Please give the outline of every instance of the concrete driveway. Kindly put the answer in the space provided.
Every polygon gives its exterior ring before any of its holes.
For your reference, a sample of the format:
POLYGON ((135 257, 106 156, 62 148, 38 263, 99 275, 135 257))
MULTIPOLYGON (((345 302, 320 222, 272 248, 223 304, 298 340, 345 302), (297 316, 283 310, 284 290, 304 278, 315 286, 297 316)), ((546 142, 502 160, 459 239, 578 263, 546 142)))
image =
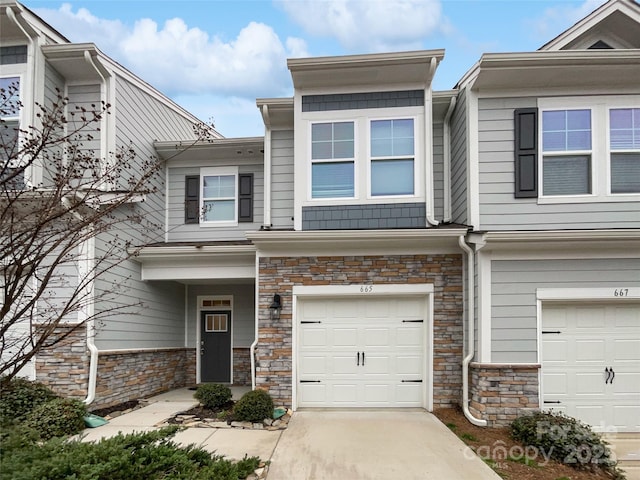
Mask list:
POLYGON ((415 479, 500 480, 499 476, 472 452, 445 426, 431 414, 423 410, 361 411, 303 410, 295 413, 280 439, 272 457, 267 480, 336 480, 415 479))

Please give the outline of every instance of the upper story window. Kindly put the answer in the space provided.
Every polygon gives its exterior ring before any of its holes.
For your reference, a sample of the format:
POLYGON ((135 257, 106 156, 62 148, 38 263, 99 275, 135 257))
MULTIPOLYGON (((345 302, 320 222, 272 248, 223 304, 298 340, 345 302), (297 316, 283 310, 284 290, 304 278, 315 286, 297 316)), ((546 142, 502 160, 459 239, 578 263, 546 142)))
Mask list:
POLYGON ((563 203, 636 201, 640 192, 640 96, 593 96, 561 98, 543 98, 538 100, 538 108, 516 109, 515 114, 515 198, 538 198, 538 203, 563 203))
POLYGON ((253 222, 253 174, 249 173, 243 174, 239 173, 237 167, 217 167, 215 168, 202 168, 199 175, 190 175, 185 177, 185 223, 196 223, 202 226, 233 226, 241 222, 253 222))
POLYGON ((640 193, 640 108, 614 108, 609 111, 610 165, 611 193, 615 194, 634 193, 640 193))
POLYGON ((14 46, 4 46, 0 47, 0 65, 6 65, 27 63, 27 45, 16 45, 14 46))
POLYGON ((355 139, 354 122, 341 122, 315 123, 311 125, 311 157, 312 161, 311 174, 311 198, 353 198, 355 194, 354 162, 355 158, 355 139))
POLYGON ((568 195, 591 194, 591 169, 592 145, 591 110, 585 109, 569 110, 544 111, 542 117, 543 171, 543 195, 568 195))
POLYGON ((16 149, 18 146, 20 122, 20 77, 0 77, 0 139, 2 147, 0 150, 0 161, 2 161, 2 175, 5 180, 2 186, 13 188, 22 188, 24 181, 24 172, 15 172, 19 165, 12 163, 18 160, 16 157, 16 149), (8 163, 9 158, 14 161, 8 163))
POLYGON ((414 119, 392 119, 388 120, 371 120, 370 139, 370 151, 371 155, 370 174, 370 196, 379 196, 413 195, 415 191, 414 158, 415 151, 414 134, 414 119))

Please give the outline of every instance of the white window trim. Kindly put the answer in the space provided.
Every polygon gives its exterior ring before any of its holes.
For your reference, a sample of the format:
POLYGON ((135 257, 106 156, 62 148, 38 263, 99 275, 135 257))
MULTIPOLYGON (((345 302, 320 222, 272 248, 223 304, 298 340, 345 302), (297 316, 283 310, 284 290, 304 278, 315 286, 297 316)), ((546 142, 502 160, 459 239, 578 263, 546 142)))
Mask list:
POLYGON ((238 226, 238 167, 209 167, 200 169, 200 196, 199 203, 200 219, 199 223, 200 227, 223 227, 238 226), (204 221, 202 214, 204 207, 204 176, 221 176, 223 175, 234 175, 234 191, 235 195, 234 204, 234 220, 214 221, 204 221))
POLYGON ((640 108, 640 96, 628 95, 630 96, 599 96, 548 98, 538 98, 539 117, 538 122, 538 145, 540 146, 538 154, 538 183, 540 191, 537 204, 555 204, 619 202, 639 201, 640 193, 611 194, 611 182, 610 155, 609 110, 613 108, 640 108), (542 115, 543 111, 574 110, 576 109, 587 109, 591 111, 591 130, 592 134, 591 163, 591 193, 582 195, 544 195, 543 173, 543 159, 544 155, 543 146, 542 115))
POLYGON ((302 127, 306 133, 306 139, 302 135, 297 140, 304 144, 305 158, 300 160, 300 175, 306 175, 306 181, 301 184, 306 186, 306 192, 298 198, 303 198, 299 206, 332 206, 362 204, 389 203, 427 202, 426 186, 424 180, 425 169, 429 168, 427 162, 432 161, 426 157, 425 143, 432 141, 431 137, 424 139, 425 125, 431 125, 425 116, 424 107, 392 107, 390 108, 345 110, 313 112, 304 112, 300 121, 302 127), (414 122, 414 195, 386 196, 370 196, 370 167, 369 150, 370 136, 369 129, 371 120, 400 119, 412 118, 414 122), (316 198, 311 198, 311 178, 312 174, 311 163, 311 124, 320 123, 347 122, 354 121, 354 156, 354 197, 316 198))
POLYGON ((418 151, 417 132, 418 120, 415 115, 409 115, 403 116, 394 115, 396 116, 384 117, 368 118, 367 125, 367 200, 408 199, 413 199, 417 197, 418 185, 418 172, 417 163, 418 151), (410 118, 413 122, 413 134, 414 152, 412 157, 402 156, 390 156, 373 158, 371 152, 371 125, 374 121, 397 120, 404 120, 410 118), (386 195, 373 195, 371 183, 371 165, 373 161, 380 160, 405 160, 410 158, 413 160, 413 170, 414 178, 412 194, 386 195))
POLYGON ((321 119, 308 121, 308 156, 309 160, 308 189, 307 199, 309 202, 320 203, 339 201, 351 201, 358 198, 359 194, 358 169, 358 123, 355 118, 335 119, 329 118, 325 120, 321 119), (353 123, 354 131, 354 156, 351 158, 312 159, 312 129, 313 125, 322 124, 347 123, 349 122, 353 123), (312 180, 313 174, 313 165, 317 163, 346 163, 352 161, 354 170, 354 196, 348 197, 333 197, 313 198, 312 194, 313 184, 312 180))

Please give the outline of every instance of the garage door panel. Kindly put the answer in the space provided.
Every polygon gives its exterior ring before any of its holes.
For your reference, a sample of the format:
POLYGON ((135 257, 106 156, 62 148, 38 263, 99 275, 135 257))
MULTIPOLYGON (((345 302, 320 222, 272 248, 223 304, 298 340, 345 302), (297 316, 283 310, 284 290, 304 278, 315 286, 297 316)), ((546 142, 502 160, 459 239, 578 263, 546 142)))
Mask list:
POLYGON ((579 373, 575 375, 575 391, 576 395, 583 397, 601 396, 605 394, 605 386, 603 372, 586 372, 584 373, 579 373))
POLYGON ((568 375, 565 373, 549 373, 544 375, 543 381, 545 394, 546 395, 555 397, 559 395, 568 395, 568 375))
POLYGON ((306 375, 312 375, 314 376, 322 374, 328 370, 327 361, 326 356, 322 355, 315 356, 309 355, 305 355, 300 357, 300 361, 301 371, 305 372, 306 375))
POLYGON ((336 375, 343 375, 347 374, 355 376, 359 373, 357 362, 356 355, 355 353, 352 355, 335 354, 331 359, 330 364, 333 368, 327 368, 328 373, 336 375))
POLYGON ((617 406, 613 406, 613 414, 612 414, 614 426, 620 430, 625 430, 640 431, 640 404, 636 403, 635 405, 617 406))
POLYGON ((358 346, 358 332, 356 328, 333 328, 331 331, 331 341, 330 343, 338 347, 351 347, 355 351, 358 346))
POLYGON ((364 342, 363 346, 366 347, 389 346, 392 341, 389 328, 364 328, 364 342))
POLYGON ((351 383, 347 384, 338 383, 333 385, 331 390, 332 396, 332 400, 337 404, 355 404, 358 397, 357 393, 358 387, 357 385, 351 383))
POLYGON ((373 406, 370 404, 376 404, 376 407, 390 403, 393 399, 392 398, 391 390, 392 386, 387 384, 371 383, 365 383, 363 387, 364 391, 364 402, 369 406, 373 406))
POLYGON ((422 319, 423 317, 424 304, 423 300, 412 298, 397 300, 399 309, 402 313, 403 319, 422 319))
POLYGON ((402 383, 396 385, 394 390, 397 403, 407 407, 415 407, 420 405, 416 404, 415 400, 419 395, 422 388, 422 383, 402 383))
POLYGON ((573 409, 567 409, 567 414, 578 418, 582 421, 593 426, 600 426, 602 421, 605 417, 605 407, 601 404, 587 404, 576 405, 573 409))
POLYGON ((302 348, 307 347, 313 347, 322 346, 326 345, 327 341, 327 332, 325 328, 307 328, 302 332, 300 345, 302 348))
POLYGON ((395 371, 400 375, 405 376, 410 375, 417 376, 421 375, 422 369, 422 357, 418 355, 399 355, 396 359, 396 367, 395 371))
POLYGON ((625 327, 635 329, 639 328, 640 322, 640 308, 634 307, 629 307, 619 306, 614 308, 614 323, 616 327, 625 328, 625 327))
POLYGON ((391 316, 391 303, 389 300, 381 299, 373 299, 364 303, 364 317, 370 319, 374 319, 379 318, 386 319, 391 316))
POLYGON ((543 345, 545 362, 551 363, 566 364, 568 360, 569 356, 569 349, 568 342, 565 340, 554 339, 552 340, 544 339, 543 345))
MULTIPOLYGON (((423 330, 422 326, 404 326, 404 323, 402 327, 398 327, 396 331, 396 345, 402 347, 416 347, 421 348, 423 340, 423 330)), ((416 325, 423 325, 421 324, 413 324, 416 325)))
POLYGON ((368 354, 365 359, 365 363, 364 367, 360 370, 364 376, 376 375, 389 375, 391 372, 391 361, 388 355, 384 355, 368 354))
POLYGON ((578 330, 599 329, 606 327, 606 315, 604 307, 596 307, 592 306, 587 308, 583 308, 577 307, 575 311, 575 318, 576 316, 575 324, 578 330))
POLYGON ((589 339, 579 340, 575 341, 574 355, 575 361, 584 363, 585 362, 598 362, 600 363, 604 361, 606 348, 606 342, 602 339, 597 340, 589 339))
POLYGON ((615 393, 621 395, 626 395, 635 396, 639 406, 640 404, 640 372, 635 372, 615 371, 616 374, 612 386, 615 393))
POLYGON ((326 403, 327 399, 327 385, 314 383, 310 384, 304 383, 299 386, 298 393, 300 397, 300 401, 310 406, 320 406, 326 403))
MULTIPOLYGON (((629 361, 636 362, 636 366, 640 364, 640 339, 617 339, 613 341, 613 358, 617 363, 618 361, 625 362, 629 361)), ((640 322, 638 327, 640 329, 640 322)))

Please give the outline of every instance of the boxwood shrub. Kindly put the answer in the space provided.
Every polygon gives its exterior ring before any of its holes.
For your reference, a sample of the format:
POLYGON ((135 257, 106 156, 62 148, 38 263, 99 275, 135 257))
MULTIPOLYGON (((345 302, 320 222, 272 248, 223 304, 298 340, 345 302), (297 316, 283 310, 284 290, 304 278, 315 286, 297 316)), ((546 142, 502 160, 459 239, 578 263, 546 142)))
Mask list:
POLYGON ((21 378, 15 377, 10 380, 4 378, 0 378, 0 425, 6 425, 22 422, 33 409, 57 397, 57 395, 48 387, 41 383, 28 380, 21 378))
POLYGON ((87 413, 85 405, 78 400, 70 399, 56 398, 35 408, 27 417, 24 425, 38 432, 40 437, 45 440, 57 437, 76 434, 85 428, 84 417, 87 413))
POLYGON ((232 393, 229 387, 219 384, 203 384, 198 386, 195 394, 194 395, 197 400, 205 407, 211 409, 216 409, 224 406, 232 399, 232 393))
POLYGON ((266 418, 271 418, 273 414, 274 406, 272 398, 266 391, 260 390, 253 390, 244 394, 234 407, 233 414, 235 419, 240 421, 261 422, 266 418))

